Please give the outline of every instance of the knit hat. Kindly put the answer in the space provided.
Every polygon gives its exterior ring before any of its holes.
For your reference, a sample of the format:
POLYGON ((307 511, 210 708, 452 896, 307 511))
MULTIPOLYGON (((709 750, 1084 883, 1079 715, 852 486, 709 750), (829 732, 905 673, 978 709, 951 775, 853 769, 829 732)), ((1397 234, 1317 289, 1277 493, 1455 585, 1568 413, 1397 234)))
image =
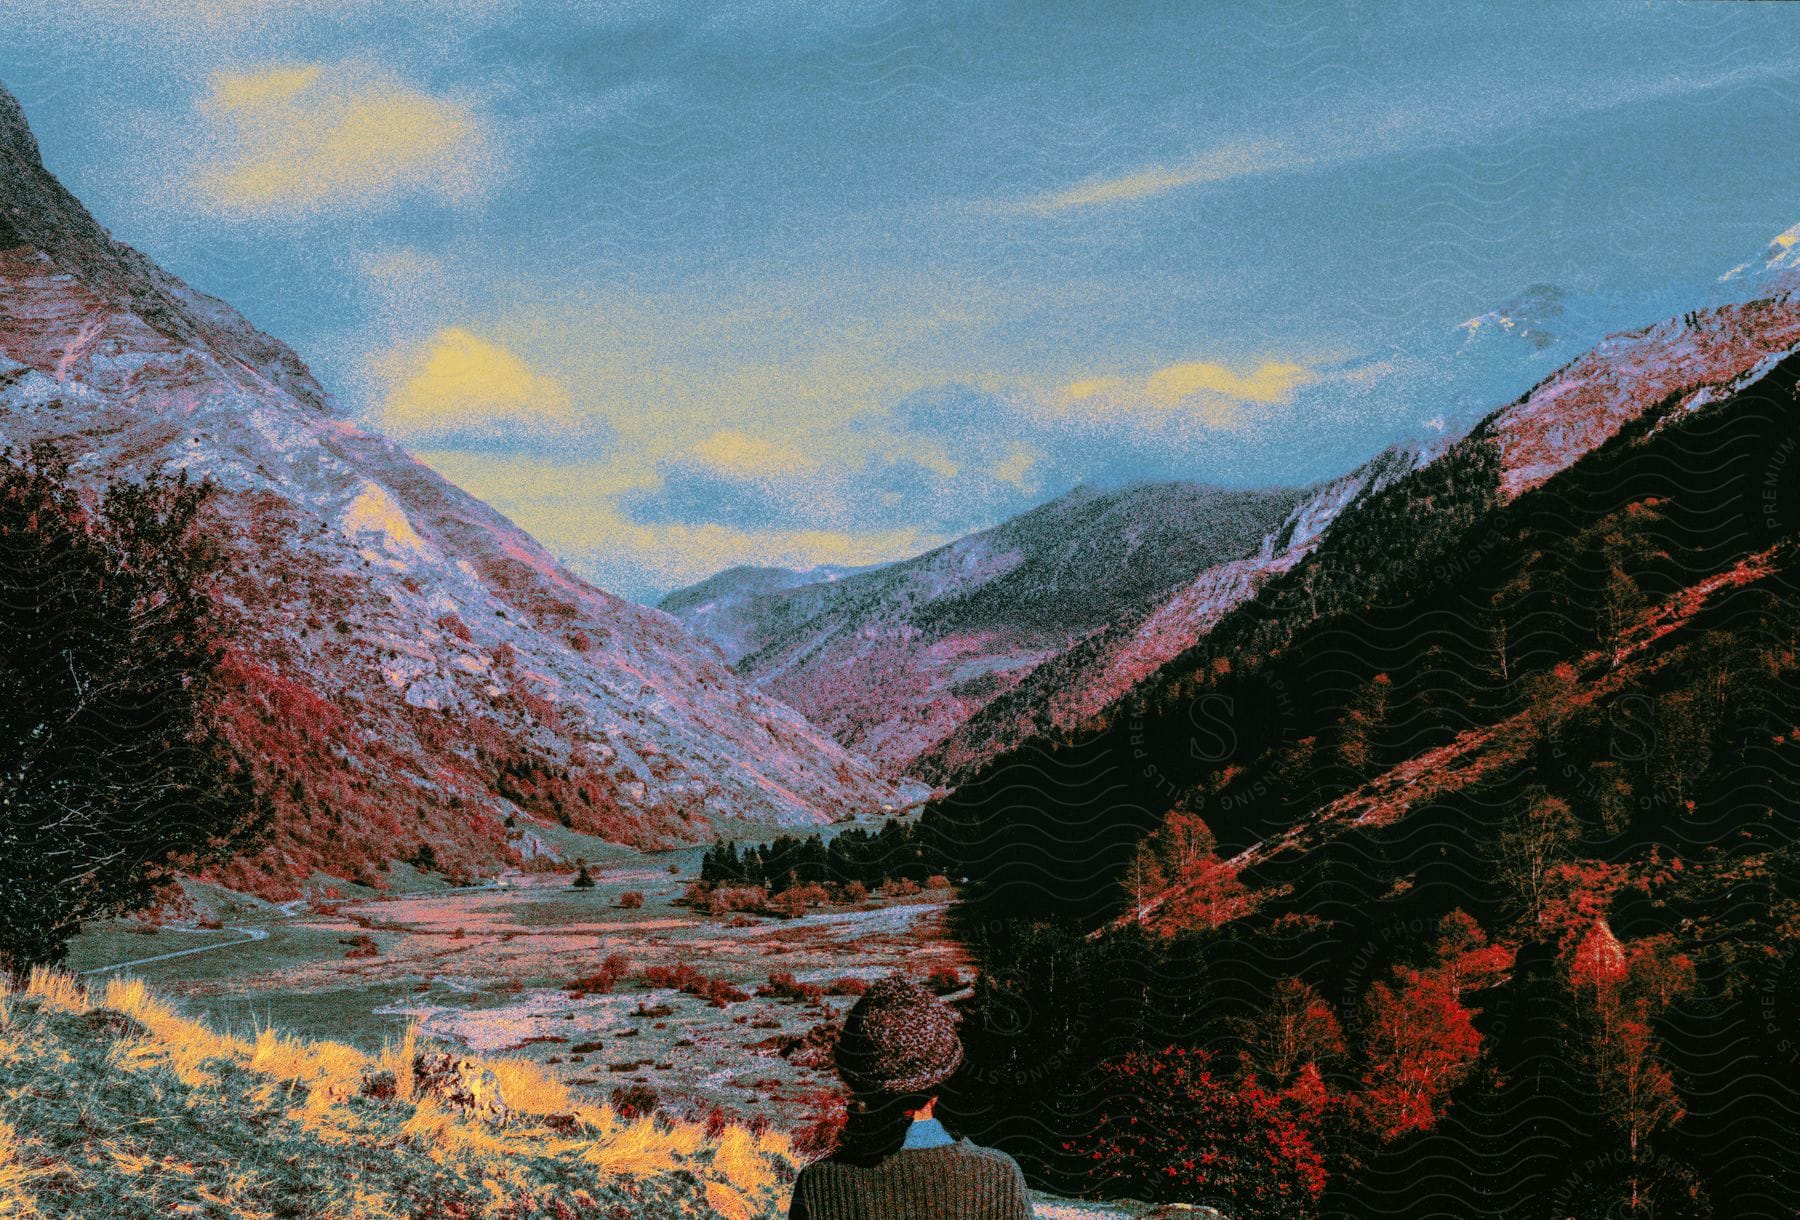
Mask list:
POLYGON ((848 1012, 836 1050, 836 1063, 841 1076, 854 1093, 896 1096, 927 1091, 949 1077, 961 1063, 964 1051, 956 1029, 957 1015, 926 989, 898 975, 876 981, 848 1012))

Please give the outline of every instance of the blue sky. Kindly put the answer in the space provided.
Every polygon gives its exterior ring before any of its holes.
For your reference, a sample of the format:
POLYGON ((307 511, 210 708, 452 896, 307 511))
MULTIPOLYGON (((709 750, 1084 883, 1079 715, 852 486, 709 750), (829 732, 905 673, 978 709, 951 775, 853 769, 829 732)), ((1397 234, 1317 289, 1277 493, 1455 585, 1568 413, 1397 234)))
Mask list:
POLYGON ((1234 484, 1300 483, 1344 471, 1390 441, 1429 434, 1530 385, 1562 349, 1457 364, 1460 323, 1544 282, 1586 301, 1581 325, 1646 323, 1799 220, 1800 10, 1788 6, 1271 4, 1221 5, 736 4, 321 0, 15 0, 0 10, 0 77, 23 101, 52 169, 120 236, 294 345, 348 408, 513 517, 600 584, 640 599, 736 562, 857 563, 894 558, 1004 518, 1081 482, 1180 477, 1234 484))

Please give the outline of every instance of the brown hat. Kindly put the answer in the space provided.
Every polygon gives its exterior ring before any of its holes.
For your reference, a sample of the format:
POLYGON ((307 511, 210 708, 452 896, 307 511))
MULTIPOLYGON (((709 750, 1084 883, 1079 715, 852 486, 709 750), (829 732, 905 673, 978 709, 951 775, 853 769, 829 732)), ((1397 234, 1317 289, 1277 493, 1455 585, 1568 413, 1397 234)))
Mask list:
POLYGON ((925 988, 896 975, 875 982, 849 1011, 836 1050, 836 1063, 841 1076, 854 1093, 896 1096, 927 1091, 947 1079, 962 1062, 963 1048, 956 1030, 957 1015, 925 988))

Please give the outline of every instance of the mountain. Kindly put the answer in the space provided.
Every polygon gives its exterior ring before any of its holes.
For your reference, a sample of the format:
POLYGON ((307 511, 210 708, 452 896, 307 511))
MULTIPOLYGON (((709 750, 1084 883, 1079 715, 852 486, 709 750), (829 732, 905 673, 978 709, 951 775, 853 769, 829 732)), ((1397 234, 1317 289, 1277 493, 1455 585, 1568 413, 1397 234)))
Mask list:
POLYGON ((728 661, 734 663, 757 651, 799 619, 817 611, 832 584, 865 569, 838 565, 820 565, 802 570, 773 567, 739 566, 727 569, 693 585, 671 592, 659 601, 658 608, 680 620, 690 631, 718 645, 728 661), (824 585, 822 589, 792 597, 796 590, 824 585))
MULTIPOLYGON (((1635 296, 1571 291, 1540 283, 1456 327, 1459 338, 1418 354, 1438 368, 1448 397, 1441 415, 1493 433, 1502 451, 1504 493, 1510 497, 1542 481, 1610 437, 1655 397, 1714 376, 1752 375, 1756 361, 1783 349, 1789 333, 1767 308, 1737 309, 1754 300, 1776 298, 1800 284, 1800 254, 1794 250, 1798 226, 1774 237, 1762 255, 1727 273, 1728 293, 1703 284, 1684 291, 1713 305, 1713 312, 1691 311, 1680 319, 1607 336, 1609 321, 1679 308, 1680 291, 1673 287, 1635 296), (1526 378, 1537 384, 1510 407, 1473 420, 1458 405, 1494 386, 1516 385, 1526 378)), ((1453 431, 1431 446, 1398 446, 1316 491, 1255 553, 1208 569, 1150 613, 1123 617, 1036 668, 1024 681, 983 706, 913 764, 918 775, 951 784, 967 779, 985 763, 1039 735, 1067 733, 1093 717, 1202 638, 1226 613, 1250 601, 1260 584, 1291 569, 1312 551, 1331 524, 1407 473, 1435 460, 1450 447, 1453 431)))
POLYGON ((974 773, 982 764, 1038 734, 1072 729, 1103 710, 1164 664, 1194 644, 1229 611, 1250 600, 1265 581, 1291 568, 1310 552, 1337 517, 1427 459, 1428 449, 1396 446, 1350 473, 1307 492, 1250 550, 1209 566, 1152 600, 1127 607, 1110 622, 1036 668, 1014 688, 995 697, 922 755, 914 767, 920 774, 953 783, 974 773))
POLYGON ((1460 326, 1472 343, 1497 332, 1520 339, 1535 349, 1541 350, 1554 344, 1562 337, 1563 324, 1568 307, 1569 294, 1553 284, 1534 284, 1501 306, 1469 319, 1460 326))
POLYGON ((467 870, 512 856, 504 820, 554 820, 604 838, 646 846, 698 840, 722 824, 811 825, 896 801, 895 789, 793 710, 751 687, 667 615, 633 605, 580 581, 512 523, 342 413, 292 350, 113 239, 45 169, 16 100, 0 90, 0 446, 54 440, 92 483, 178 468, 219 484, 212 523, 234 556, 222 597, 240 621, 225 712, 228 733, 252 758, 278 809, 274 846, 228 871, 230 882, 281 894, 316 872, 349 877, 429 845, 445 868, 467 870))
POLYGON ((965 877, 966 925, 979 929, 984 990, 964 1019, 980 1141, 1003 1142, 1052 1180, 1089 1181, 1082 1140, 1117 1084, 1096 1068, 1136 1052, 1141 1070, 1233 1072, 1275 1093, 1268 1130, 1324 1151, 1318 1215, 1784 1215, 1796 1190, 1793 1048, 1800 1017, 1800 827, 1790 795, 1800 777, 1800 302, 1786 294, 1707 308, 1608 339, 1337 516, 1318 544, 1110 706, 1066 729, 1040 732, 982 765, 924 811, 917 832, 941 870, 965 877), (1057 1047, 1056 1073, 1033 1071, 1046 1044, 1057 1047))
POLYGON ((661 603, 694 628, 744 652, 736 668, 759 687, 796 707, 846 746, 878 760, 890 774, 903 774, 980 709, 1024 680, 1033 670, 1095 633, 1122 621, 1137 621, 1217 564, 1254 553, 1305 495, 1291 490, 1239 491, 1175 482, 1101 490, 1084 487, 1001 524, 906 561, 830 580, 754 592, 741 606, 752 622, 706 617, 716 582, 742 589, 747 578, 725 573, 661 603))

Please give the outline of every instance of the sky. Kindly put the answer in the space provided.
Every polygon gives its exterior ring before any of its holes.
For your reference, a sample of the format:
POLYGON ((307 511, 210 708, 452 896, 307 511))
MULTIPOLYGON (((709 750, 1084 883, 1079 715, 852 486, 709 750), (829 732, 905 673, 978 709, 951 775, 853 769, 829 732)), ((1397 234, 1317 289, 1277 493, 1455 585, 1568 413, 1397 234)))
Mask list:
POLYGON ((345 409, 510 516, 602 587, 642 600, 735 564, 868 564, 917 553, 1080 485, 1178 477, 1228 485, 1298 485, 1347 471, 1387 444, 1453 429, 1544 375, 1544 354, 1523 350, 1463 375, 1461 323, 1547 284, 1608 325, 1642 324, 1800 220, 1800 7, 1654 4, 1033 4, 499 0, 10 0, 0 7, 0 78, 22 101, 50 166, 113 233, 296 347, 345 409))

